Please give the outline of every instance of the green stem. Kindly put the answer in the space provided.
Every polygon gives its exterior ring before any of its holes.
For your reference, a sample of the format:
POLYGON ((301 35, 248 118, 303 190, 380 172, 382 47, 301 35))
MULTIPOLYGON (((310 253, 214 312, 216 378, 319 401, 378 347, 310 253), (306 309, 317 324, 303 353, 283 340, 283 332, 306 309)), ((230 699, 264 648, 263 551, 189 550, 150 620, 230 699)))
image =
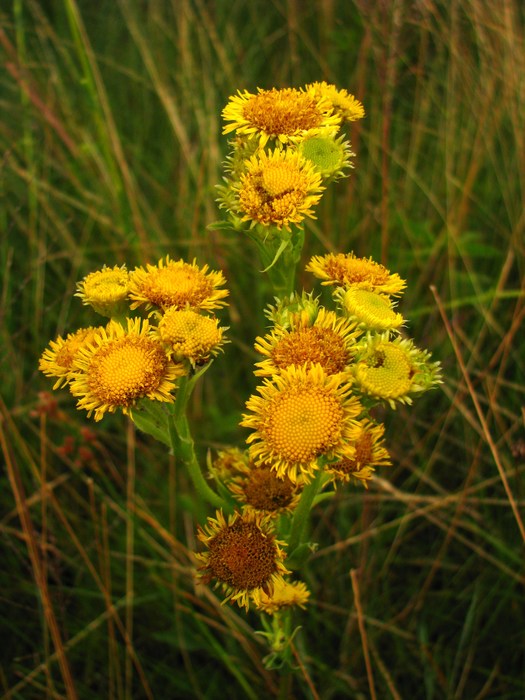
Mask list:
POLYGON ((183 376, 178 389, 174 412, 169 418, 169 429, 171 445, 173 454, 183 462, 187 469, 193 485, 203 501, 205 501, 218 508, 228 508, 227 503, 214 491, 210 488, 203 475, 195 453, 194 442, 190 430, 186 414, 186 407, 195 382, 183 376))
POLYGON ((322 484, 324 473, 322 469, 318 469, 314 480, 309 484, 304 487, 299 503, 294 512, 288 543, 288 550, 291 557, 295 550, 302 544, 303 535, 314 500, 322 484))
POLYGON ((258 248, 261 262, 271 283, 274 296, 281 298, 292 295, 295 285, 295 274, 297 265, 300 259, 304 242, 304 230, 300 228, 293 231, 287 246, 279 254, 279 249, 285 240, 282 233, 275 229, 274 236, 262 241, 257 234, 251 236, 258 248))

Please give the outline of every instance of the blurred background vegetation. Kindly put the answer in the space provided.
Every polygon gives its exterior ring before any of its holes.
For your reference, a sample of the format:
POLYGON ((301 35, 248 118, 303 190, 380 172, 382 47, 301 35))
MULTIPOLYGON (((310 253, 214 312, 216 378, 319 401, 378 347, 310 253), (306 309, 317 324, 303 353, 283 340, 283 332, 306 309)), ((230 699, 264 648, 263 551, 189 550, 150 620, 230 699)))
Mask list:
MULTIPOLYGON (((0 690, 6 698, 324 698, 517 699, 525 697, 524 523, 524 371, 525 9, 521 0, 318 0, 214 0, 10 0, 0 8, 0 295, 1 381, 0 548, 0 690), (253 339, 265 329, 263 309, 272 296, 253 262, 252 244, 234 234, 206 230, 219 215, 214 199, 227 144, 221 133, 221 109, 237 90, 305 85, 323 79, 355 94, 365 105, 366 118, 351 127, 356 170, 328 190, 308 228, 304 256, 334 251, 374 257, 409 281, 401 306, 411 337, 443 363, 446 383, 409 407, 384 414, 393 466, 377 476, 368 492, 346 487, 314 513, 311 538, 320 544, 304 573, 314 601, 300 617, 291 677, 264 668, 265 641, 252 630, 258 619, 221 604, 211 592, 193 584, 191 551, 195 548, 195 522, 204 516, 193 502, 185 476, 162 448, 144 435, 134 435, 120 415, 89 423, 65 391, 49 398, 51 383, 37 372, 38 358, 50 339, 96 321, 73 295, 76 281, 103 265, 153 263, 166 254, 223 269, 231 292, 230 308, 223 314, 232 342, 203 379, 191 409, 199 454, 243 442, 247 433, 237 426, 246 400, 255 387, 253 339)), ((312 278, 301 271, 299 284, 311 290, 312 278)))

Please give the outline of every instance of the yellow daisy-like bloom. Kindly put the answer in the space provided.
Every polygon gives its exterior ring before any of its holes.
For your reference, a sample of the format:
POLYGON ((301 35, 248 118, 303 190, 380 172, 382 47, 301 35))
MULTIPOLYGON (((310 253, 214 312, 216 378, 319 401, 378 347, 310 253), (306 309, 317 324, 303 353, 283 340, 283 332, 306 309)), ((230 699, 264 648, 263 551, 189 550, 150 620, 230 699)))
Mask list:
POLYGON ((297 142, 297 150, 300 155, 312 163, 318 172, 325 178, 339 179, 348 175, 347 170, 353 167, 351 159, 354 154, 351 150, 350 143, 341 136, 337 138, 337 132, 333 129, 315 129, 308 132, 297 142))
POLYGON ((223 335, 224 329, 218 326, 218 318, 204 316, 191 309, 179 309, 175 306, 167 309, 158 324, 158 334, 162 341, 169 345, 171 354, 174 359, 179 361, 188 360, 194 368, 196 364, 203 364, 220 351, 224 342, 223 335))
POLYGON ((397 330, 405 322, 402 315, 394 311, 394 304, 388 295, 382 294, 357 287, 351 287, 347 289, 340 288, 334 293, 334 297, 341 305, 348 318, 358 323, 361 328, 371 331, 397 330))
POLYGON ((211 475, 215 478, 223 482, 227 482, 239 474, 244 473, 249 466, 249 459, 247 453, 235 447, 231 447, 223 450, 219 450, 215 459, 208 458, 208 468, 211 475))
POLYGON ((214 579, 226 595, 224 602, 230 601, 248 609, 251 597, 265 593, 272 596, 274 588, 282 582, 284 574, 289 573, 284 565, 285 553, 281 547, 285 544, 275 538, 270 519, 254 511, 243 513, 235 512, 226 519, 221 511, 217 511, 216 518, 209 518, 204 529, 199 527, 198 538, 206 547, 208 551, 195 555, 203 564, 199 571, 199 579, 206 584, 214 579))
POLYGON ((270 596, 263 592, 258 595, 253 597, 256 608, 268 614, 273 614, 287 608, 296 607, 304 609, 310 597, 310 593, 304 582, 298 581, 293 582, 284 580, 274 587, 274 593, 270 596))
POLYGON ((306 86, 307 89, 319 98, 325 98, 331 103, 335 114, 339 115, 344 121, 352 122, 364 117, 365 111, 362 103, 344 89, 339 89, 334 85, 323 82, 315 82, 306 86))
POLYGON ((79 398, 77 408, 88 410, 88 418, 94 412, 95 421, 100 421, 106 412, 114 413, 118 407, 125 413, 129 413, 138 400, 145 398, 166 402, 174 402, 174 397, 175 379, 185 374, 184 366, 171 362, 161 342, 151 335, 148 321, 137 319, 128 319, 126 329, 116 322, 110 322, 106 329, 102 328, 92 339, 90 344, 81 346, 73 361, 74 376, 70 385, 71 394, 79 398))
POLYGON ((54 341, 50 341, 49 345, 43 353, 39 361, 39 368, 46 376, 58 378, 53 387, 53 390, 68 384, 73 377, 73 362, 78 351, 84 344, 88 344, 100 329, 92 327, 82 328, 73 333, 68 334, 65 340, 62 336, 58 336, 54 341))
POLYGON ((224 299, 230 292, 218 288, 225 284, 225 279, 221 271, 208 271, 208 265, 199 268, 194 259, 192 265, 182 260, 174 261, 167 256, 155 265, 148 264, 145 269, 141 267, 136 268, 130 275, 130 286, 129 297, 133 302, 130 309, 134 309, 144 304, 149 308, 158 307, 164 310, 170 307, 175 307, 179 309, 190 307, 196 310, 212 310, 226 305, 224 299))
POLYGON ((265 336, 256 338, 255 349, 268 358, 256 364, 255 376, 271 376, 290 366, 303 366, 318 363, 329 375, 343 372, 351 362, 356 338, 360 333, 355 323, 344 318, 339 317, 332 311, 320 308, 316 318, 311 323, 306 315, 296 315, 288 328, 278 327, 265 336))
POLYGON ((290 512, 294 510, 298 503, 300 497, 298 486, 291 481, 287 476, 281 477, 268 465, 264 464, 260 467, 248 466, 243 473, 229 482, 228 487, 232 494, 243 504, 244 510, 253 510, 263 512, 269 515, 278 515, 285 512, 290 512))
POLYGON ((321 177, 312 164, 293 151, 277 149, 270 153, 262 151, 251 157, 246 163, 247 167, 239 182, 233 186, 236 193, 239 214, 242 215, 242 221, 251 221, 251 227, 258 223, 268 226, 270 225, 290 230, 290 224, 298 224, 307 217, 315 218, 312 208, 318 203, 322 193, 321 177))
POLYGON ((352 252, 348 254, 327 254, 323 256, 313 256, 305 269, 323 281, 322 285, 336 285, 348 288, 352 286, 394 296, 400 295, 406 286, 406 282, 400 278, 397 273, 392 274, 382 265, 370 259, 356 257, 352 252))
POLYGON ((328 472, 333 474, 334 478, 340 481, 347 482, 353 480, 368 488, 368 482, 371 478, 376 466, 386 466, 391 465, 390 456, 384 445, 384 425, 380 424, 377 425, 365 418, 361 423, 359 433, 355 441, 355 454, 353 458, 346 458, 337 463, 326 465, 328 472))
POLYGON ((412 404, 410 394, 424 391, 441 382, 439 363, 429 363, 430 354, 415 347, 411 341, 397 337, 390 341, 388 333, 378 335, 368 335, 360 350, 353 369, 357 389, 364 394, 386 401, 394 410, 397 402, 412 404))
POLYGON ((334 114, 330 100, 322 97, 317 97, 313 91, 307 92, 291 88, 264 90, 259 88, 257 94, 238 91, 238 94, 231 97, 222 114, 225 121, 230 123, 223 128, 224 135, 235 130, 239 135, 258 137, 260 147, 264 148, 269 139, 275 139, 278 144, 287 143, 291 137, 297 137, 311 129, 326 126, 338 126, 341 120, 339 116, 334 114))
POLYGON ((258 465, 268 462, 280 477, 287 476, 295 483, 301 475, 305 482, 309 481, 318 467, 317 458, 323 455, 330 459, 353 457, 355 450, 351 443, 356 434, 357 424, 355 420, 362 411, 362 406, 356 397, 351 395, 352 387, 345 374, 328 375, 318 363, 309 368, 290 366, 273 377, 273 381, 266 379, 258 389, 260 396, 252 395, 245 406, 253 413, 244 415, 240 424, 254 430, 248 438, 250 458, 258 465))
POLYGON ((80 297, 84 305, 90 305, 99 314, 109 317, 120 315, 126 311, 128 307, 129 275, 125 265, 110 268, 105 266, 100 270, 88 274, 77 286, 76 296, 80 297))

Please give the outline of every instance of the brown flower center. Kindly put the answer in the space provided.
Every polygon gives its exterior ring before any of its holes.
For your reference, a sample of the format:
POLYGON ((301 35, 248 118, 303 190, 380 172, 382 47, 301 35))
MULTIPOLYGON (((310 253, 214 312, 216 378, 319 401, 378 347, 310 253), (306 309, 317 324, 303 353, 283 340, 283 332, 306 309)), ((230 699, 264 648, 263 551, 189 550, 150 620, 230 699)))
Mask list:
POLYGON ((292 332, 281 339, 272 350, 271 359, 278 368, 282 369, 291 365, 300 366, 307 362, 320 363, 327 374, 335 374, 343 371, 350 359, 349 353, 341 336, 331 329, 312 326, 292 332))
POLYGON ((209 553, 208 568, 211 576, 232 587, 239 590, 251 590, 257 588, 267 588, 271 581, 272 575, 278 571, 276 562, 278 554, 273 536, 265 535, 255 523, 239 520, 221 531, 209 542, 209 553))
POLYGON ((371 432, 363 432, 362 434, 355 444, 356 453, 353 459, 346 458, 342 460, 333 467, 339 472, 345 474, 350 474, 359 470, 366 466, 371 464, 373 460, 373 436, 371 432))
POLYGON ((253 468, 250 475, 244 482, 242 486, 246 503, 257 510, 272 512, 287 507, 291 502, 294 496, 295 487, 288 477, 281 478, 277 476, 276 472, 269 467, 253 468))

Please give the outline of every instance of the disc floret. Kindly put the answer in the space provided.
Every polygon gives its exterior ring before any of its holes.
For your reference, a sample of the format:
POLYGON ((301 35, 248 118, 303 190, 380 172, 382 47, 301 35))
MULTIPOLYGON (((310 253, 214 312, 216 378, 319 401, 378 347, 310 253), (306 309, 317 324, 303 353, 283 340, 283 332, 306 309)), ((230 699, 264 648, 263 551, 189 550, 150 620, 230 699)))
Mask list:
POLYGON ((74 378, 73 367, 74 360, 79 350, 84 344, 88 345, 93 337, 100 329, 93 327, 81 328, 74 332, 68 334, 65 338, 58 336, 55 340, 51 340, 48 346, 44 351, 39 361, 39 368, 46 376, 58 378, 52 388, 55 389, 65 386, 74 378))
POLYGON ((198 539, 206 546, 206 551, 196 555, 202 564, 198 574, 200 580, 205 583, 215 581, 225 595, 224 603, 230 601, 248 609, 252 596, 259 596, 262 592, 271 596, 276 585, 281 583, 284 574, 289 573, 284 564, 285 554, 283 549, 284 543, 275 538, 271 520, 259 513, 253 511, 242 513, 236 511, 226 519, 221 510, 216 512, 216 518, 208 518, 205 528, 199 528, 198 539))
POLYGON ((313 208, 319 202, 323 189, 321 176, 310 162, 301 157, 296 151, 275 149, 271 152, 259 151, 246 162, 246 172, 241 175, 239 182, 231 185, 236 197, 236 213, 253 228, 256 224, 290 230, 290 224, 300 224, 306 217, 315 218, 313 208))
POLYGON ((291 88, 263 90, 259 88, 256 94, 245 91, 231 97, 222 114, 226 124, 223 130, 224 135, 233 131, 239 135, 258 138, 260 148, 264 148, 269 140, 277 144, 285 144, 293 137, 297 137, 311 129, 326 126, 338 126, 341 120, 340 116, 334 114, 331 100, 316 95, 314 91, 305 91, 291 88))
POLYGON ((128 299, 129 285, 129 273, 125 265, 110 268, 104 265, 102 269, 90 273, 81 281, 77 284, 77 291, 75 295, 79 297, 84 305, 89 305, 98 313, 109 318, 118 317, 125 313, 129 307, 128 299))
POLYGON ((167 256, 155 265, 146 264, 146 268, 138 267, 130 274, 130 287, 129 296, 132 301, 131 310, 144 305, 148 308, 158 308, 164 311, 170 307, 174 307, 178 309, 191 308, 195 310, 212 310, 226 305, 225 298, 229 292, 221 288, 225 283, 225 279, 221 271, 210 271, 208 265, 198 266, 195 260, 190 264, 182 260, 173 261, 167 256))
POLYGON ((312 322, 306 314, 297 314, 291 319, 288 329, 279 326, 263 337, 257 337, 254 348, 267 359, 256 364, 255 376, 271 376, 290 366, 310 366, 317 363, 323 367, 327 374, 335 374, 345 371, 352 360, 355 343, 360 333, 355 322, 336 315, 336 313, 321 307, 312 322))
POLYGON ((441 372, 439 363, 430 362, 430 353, 415 346, 412 340, 399 338, 390 339, 388 332, 376 335, 368 334, 360 347, 353 370, 357 388, 361 393, 386 402, 395 410, 396 402, 412 404, 411 395, 428 390, 441 382, 441 372))
POLYGON ((388 269, 370 258, 359 258, 351 252, 347 254, 338 254, 330 253, 323 256, 313 256, 307 265, 306 270, 312 273, 321 280, 323 285, 335 285, 346 288, 355 287, 385 294, 396 296, 400 295, 406 286, 406 282, 396 273, 390 273, 388 269))
POLYGON ((161 342, 152 336, 148 320, 128 319, 126 328, 114 321, 94 335, 89 345, 81 347, 76 355, 73 363, 74 377, 70 385, 71 393, 78 398, 77 408, 88 410, 88 418, 93 412, 95 421, 100 421, 106 412, 113 413, 119 408, 125 413, 130 413, 138 400, 145 398, 163 402, 174 402, 175 378, 185 375, 186 371, 183 366, 172 362, 161 342))
POLYGON ((241 425, 254 429, 247 439, 251 459, 257 464, 269 462, 281 477, 286 475, 295 483, 299 476, 308 482, 318 468, 318 458, 322 456, 335 459, 354 455, 354 449, 350 443, 357 427, 356 419, 363 407, 352 393, 351 384, 344 374, 327 375, 321 365, 317 364, 309 368, 292 366, 284 369, 270 380, 266 379, 262 386, 258 388, 259 396, 252 395, 246 405, 252 413, 244 415, 241 425))

